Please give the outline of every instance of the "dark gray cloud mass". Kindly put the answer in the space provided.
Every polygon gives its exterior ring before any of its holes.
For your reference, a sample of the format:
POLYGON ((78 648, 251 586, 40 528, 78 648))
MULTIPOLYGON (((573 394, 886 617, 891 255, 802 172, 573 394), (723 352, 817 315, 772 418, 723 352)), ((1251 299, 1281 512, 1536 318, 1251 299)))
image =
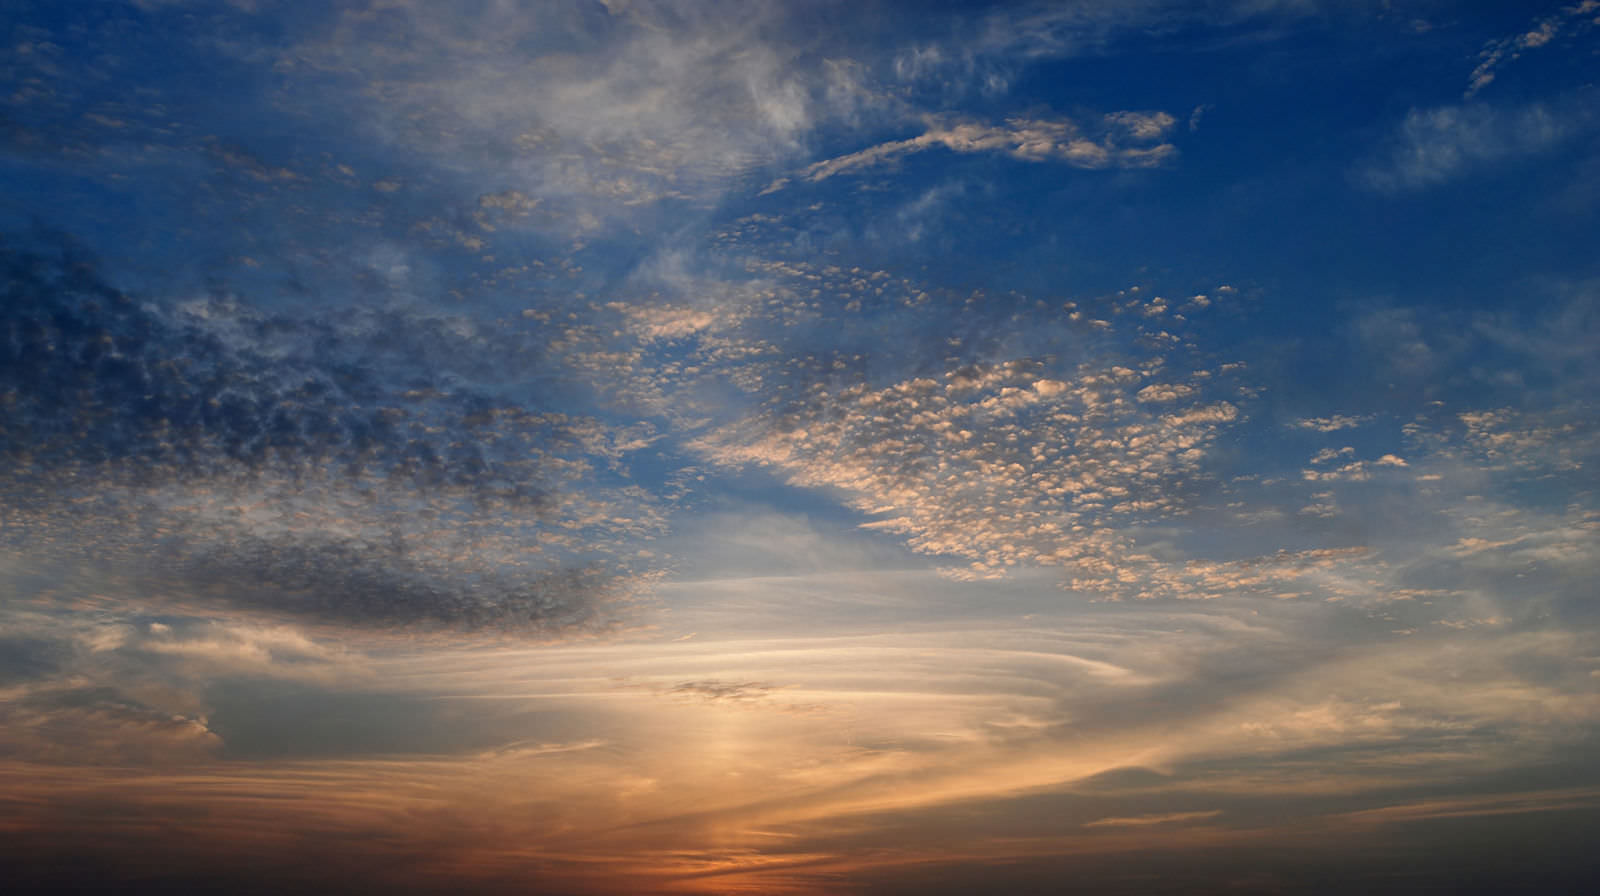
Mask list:
POLYGON ((608 601, 629 592, 621 542, 656 525, 644 494, 628 484, 601 422, 539 408, 527 382, 538 374, 540 333, 533 328, 498 329, 397 304, 302 318, 262 311, 224 294, 162 305, 123 293, 100 279, 93 264, 67 245, 5 249, 0 310, 0 448, 7 545, 35 557, 114 564, 159 581, 162 588, 355 622, 525 629, 598 623, 608 601))

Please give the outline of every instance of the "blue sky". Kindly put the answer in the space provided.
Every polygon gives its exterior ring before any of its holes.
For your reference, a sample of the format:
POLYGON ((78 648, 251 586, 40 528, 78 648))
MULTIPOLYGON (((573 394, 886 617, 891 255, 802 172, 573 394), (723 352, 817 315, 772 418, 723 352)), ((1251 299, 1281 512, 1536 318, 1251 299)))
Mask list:
POLYGON ((1596 873, 1578 834, 1596 815, 1596 407, 1599 4, 1410 2, 844 3, 145 1, 8 6, 0 78, 0 455, 0 768, 7 876, 37 890, 107 885, 124 891, 406 885, 424 892, 917 893, 1086 886, 1102 892, 1582 888, 1596 873))

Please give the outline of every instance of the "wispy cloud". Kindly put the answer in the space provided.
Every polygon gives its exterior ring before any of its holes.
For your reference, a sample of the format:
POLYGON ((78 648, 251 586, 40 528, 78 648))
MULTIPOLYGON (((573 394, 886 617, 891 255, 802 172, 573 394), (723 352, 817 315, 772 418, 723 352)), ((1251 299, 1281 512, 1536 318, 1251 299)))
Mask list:
POLYGON ((1489 42, 1478 54, 1479 63, 1471 73, 1465 95, 1469 99, 1494 81, 1502 67, 1519 58, 1525 53, 1546 46, 1571 25, 1577 31, 1585 31, 1592 27, 1600 17, 1600 3, 1595 0, 1584 0, 1536 21, 1528 31, 1512 36, 1489 42))
MULTIPOLYGON (((303 839, 366 832, 341 844, 338 867, 372 881, 402 852, 415 886, 498 891, 512 875, 546 867, 550 892, 666 888, 711 873, 784 881, 786 861, 805 861, 859 874, 900 863, 1125 853, 1133 836, 1172 848, 1196 831, 1223 843, 1284 842, 1310 832, 1349 837, 1321 820, 1362 827, 1475 813, 1586 805, 1585 779, 1564 795, 1515 783, 1525 761, 1570 765, 1585 747, 1564 734, 1600 720, 1588 675, 1548 673, 1585 654, 1582 637, 1487 630, 1467 652, 1451 641, 1372 637, 1359 646, 1343 643, 1350 612, 1325 605, 1307 613, 1281 605, 1244 618, 1225 608, 1176 612, 1146 604, 1060 610, 1046 618, 825 636, 798 631, 704 644, 668 640, 534 649, 457 646, 366 656, 370 678, 393 690, 433 695, 428 704, 460 728, 503 732, 499 747, 459 747, 447 753, 251 764, 180 752, 136 779, 102 766, 0 762, 0 804, 15 809, 49 794, 53 811, 29 809, 22 841, 45 848, 119 813, 115 835, 97 839, 96 858, 119 869, 150 849, 194 872, 222 863, 307 854, 303 839), (755 711, 780 694, 816 705, 811 713, 755 711), (972 820, 998 812, 1010 819, 1002 831, 972 820), (578 728, 606 735, 562 736, 577 716, 578 728)), ((65 702, 52 704, 51 732, 86 734, 110 717, 84 714, 65 702)), ((828 881, 807 881, 798 892, 827 892, 828 881)))
POLYGON ((1367 422, 1369 418, 1364 418, 1347 415, 1333 415, 1328 417, 1316 417, 1300 419, 1292 422, 1291 426, 1325 433, 1358 427, 1367 422))
POLYGON ((1569 139, 1592 130, 1596 123, 1592 93, 1586 92, 1556 103, 1535 103, 1515 108, 1476 103, 1411 110, 1379 158, 1356 171, 1356 179, 1367 187, 1383 191, 1413 190, 1434 186, 1492 164, 1533 157, 1553 150, 1569 139))
POLYGON ((1084 827, 1142 827, 1177 824, 1214 818, 1221 814, 1221 810, 1184 812, 1136 816, 1116 816, 1099 819, 1086 823, 1084 827))
MULTIPOLYGON (((1163 139, 1171 132, 1176 119, 1164 112, 1121 112, 1107 115, 1097 128, 1087 130, 1070 120, 1011 119, 1001 125, 960 122, 931 122, 927 130, 917 137, 883 143, 850 154, 816 162, 799 173, 798 177, 813 183, 844 173, 871 168, 910 154, 941 148, 960 153, 997 153, 1032 162, 1055 161, 1086 169, 1156 167, 1176 157, 1177 147, 1163 139)), ((779 181, 768 187, 768 192, 782 187, 786 181, 779 181)))

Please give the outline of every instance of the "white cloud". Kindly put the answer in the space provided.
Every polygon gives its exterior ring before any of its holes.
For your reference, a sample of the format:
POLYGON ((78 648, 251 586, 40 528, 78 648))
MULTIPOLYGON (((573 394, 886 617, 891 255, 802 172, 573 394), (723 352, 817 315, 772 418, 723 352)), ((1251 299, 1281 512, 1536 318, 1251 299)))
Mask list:
MULTIPOLYGON (((1207 449, 1221 427, 1239 418, 1238 408, 1226 401, 1197 401, 1158 416, 1140 408, 1140 378, 1131 368, 1082 368, 1073 375, 1040 379, 1033 363, 1022 361, 947 370, 942 376, 907 379, 879 389, 858 385, 838 390, 813 390, 804 409, 788 408, 781 418, 761 416, 720 428, 697 443, 702 453, 722 464, 756 463, 779 470, 792 484, 840 490, 857 510, 882 516, 865 527, 900 534, 917 552, 966 558, 971 565, 950 572, 966 578, 990 578, 1018 565, 1064 566, 1079 588, 1118 593, 1134 583, 1121 577, 1133 573, 1142 586, 1147 563, 1136 556, 1118 528, 1133 521, 1178 512, 1180 483, 1199 474, 1207 449)), ((1193 384, 1162 384, 1167 406, 1199 393, 1193 384)))
MULTIPOLYGON (((1446 107, 1432 110, 1413 110, 1401 127, 1399 143, 1392 156, 1393 167, 1389 169, 1371 169, 1366 174, 1368 183, 1373 186, 1392 189, 1404 186, 1422 186, 1446 180, 1473 160, 1490 159, 1509 154, 1513 148, 1506 136, 1523 129, 1503 126, 1495 114, 1485 107, 1446 107)), ((1534 144, 1553 141, 1552 123, 1539 112, 1533 112, 1534 144)))
POLYGON ((1332 415, 1328 417, 1302 418, 1289 424, 1294 427, 1326 433, 1361 426, 1371 418, 1346 415, 1332 415))
POLYGON ((1136 396, 1139 401, 1147 403, 1159 403, 1172 402, 1192 395, 1195 391, 1194 387, 1184 384, 1164 384, 1152 384, 1141 389, 1136 396))
POLYGON ((1471 74, 1465 96, 1470 98, 1493 82, 1504 65, 1519 58, 1524 52, 1546 46, 1568 26, 1574 23, 1579 30, 1586 30, 1595 24, 1594 14, 1600 10, 1600 0, 1583 0, 1583 2, 1565 7, 1556 13, 1539 20, 1527 31, 1508 37, 1489 42, 1478 54, 1479 62, 1471 74))
POLYGON ((1536 103, 1519 107, 1498 107, 1477 103, 1410 110, 1380 158, 1355 172, 1358 181, 1370 188, 1387 192, 1431 187, 1492 163, 1530 157, 1553 150, 1568 139, 1593 128, 1596 116, 1591 95, 1587 92, 1554 104, 1536 103))
POLYGON ((1159 166, 1175 157, 1178 149, 1169 142, 1159 142, 1170 133, 1176 120, 1166 112, 1119 112, 1108 115, 1097 127, 1089 130, 1068 119, 1052 120, 1013 118, 1000 125, 930 120, 923 135, 885 143, 809 165, 798 176, 814 182, 847 172, 870 168, 909 154, 940 148, 959 153, 1000 153, 1018 159, 1037 162, 1054 161, 1082 168, 1143 168, 1159 166))

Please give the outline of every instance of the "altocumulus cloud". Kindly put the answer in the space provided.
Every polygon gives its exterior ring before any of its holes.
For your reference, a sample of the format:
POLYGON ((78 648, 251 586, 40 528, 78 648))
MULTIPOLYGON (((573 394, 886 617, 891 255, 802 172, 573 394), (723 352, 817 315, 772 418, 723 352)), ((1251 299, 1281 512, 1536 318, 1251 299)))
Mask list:
POLYGON ((540 630, 604 625, 639 583, 627 545, 660 524, 653 502, 627 479, 614 433, 597 420, 546 410, 518 376, 537 367, 542 333, 452 319, 398 304, 312 318, 275 314, 220 295, 167 304, 143 301, 111 287, 67 247, 5 250, 0 345, 0 450, 6 461, 0 492, 7 514, 6 545, 40 562, 91 559, 173 596, 218 600, 358 624, 540 630))

